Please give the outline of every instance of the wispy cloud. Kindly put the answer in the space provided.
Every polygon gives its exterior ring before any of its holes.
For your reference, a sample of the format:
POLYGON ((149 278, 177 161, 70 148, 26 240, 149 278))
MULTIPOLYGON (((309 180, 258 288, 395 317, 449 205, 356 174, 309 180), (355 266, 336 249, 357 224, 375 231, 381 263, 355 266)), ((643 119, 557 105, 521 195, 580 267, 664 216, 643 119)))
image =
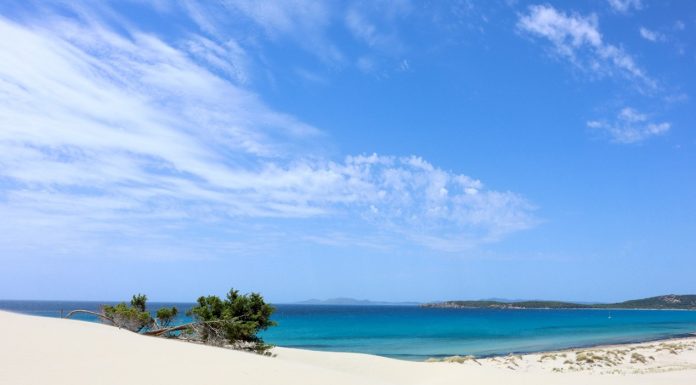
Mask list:
POLYGON ((649 41, 654 42, 664 41, 665 40, 665 36, 659 32, 648 29, 644 27, 640 27, 639 32, 642 38, 643 38, 649 41))
POLYGON ((182 44, 171 44, 132 28, 118 34, 103 24, 62 19, 43 19, 41 24, 19 24, 0 17, 0 34, 13 37, 1 40, 0 89, 0 213, 4 219, 0 247, 7 253, 29 248, 73 255, 89 255, 104 249, 120 255, 128 253, 129 246, 158 257, 170 251, 180 257, 207 252, 198 244, 217 245, 222 252, 243 248, 245 236, 229 237, 215 233, 221 228, 241 230, 251 221, 280 217, 299 222, 308 218, 345 218, 378 228, 409 242, 443 250, 458 250, 494 240, 534 225, 533 207, 519 194, 486 189, 480 181, 435 167, 419 157, 349 156, 339 162, 326 159, 316 144, 327 140, 321 131, 288 115, 271 110, 258 96, 238 84, 243 84, 244 55, 220 58, 222 53, 237 50, 232 42, 224 47, 199 36, 187 36, 182 44), (47 234, 38 240, 26 234, 47 234))
POLYGON ((263 0, 259 1, 239 0, 230 0, 216 2, 189 0, 180 4, 186 13, 199 27, 203 31, 216 41, 228 41, 234 32, 242 32, 252 45, 259 39, 282 44, 292 43, 325 63, 332 65, 340 64, 345 60, 344 55, 326 36, 333 14, 333 9, 330 3, 301 0, 293 0, 280 2, 263 0))
POLYGON ((221 44, 200 35, 193 35, 185 44, 186 49, 196 58, 198 58, 210 67, 223 72, 228 78, 236 80, 239 84, 245 84, 249 82, 251 76, 250 65, 250 60, 245 50, 235 40, 227 38, 225 42, 221 44))
POLYGON ((611 121, 601 120, 587 121, 587 127, 594 129, 600 129, 607 133, 614 142, 625 144, 638 143, 654 137, 664 135, 670 130, 671 126, 670 122, 650 122, 648 115, 629 107, 625 107, 619 111, 615 119, 611 121))
POLYGON ((350 9, 346 16, 346 24, 348 28, 353 34, 357 38, 364 41, 369 45, 383 44, 385 39, 384 37, 378 34, 376 26, 365 19, 365 18, 357 9, 350 9))
POLYGON ((367 48, 364 54, 359 57, 355 62, 358 69, 363 72, 373 74, 379 71, 388 71, 400 67, 398 63, 403 62, 403 55, 408 51, 407 44, 400 38, 399 27, 412 12, 412 5, 406 1, 396 1, 383 3, 378 2, 358 3, 352 4, 345 12, 344 22, 347 29, 357 42, 367 48))
POLYGON ((652 89, 657 87, 656 81, 649 77, 642 68, 638 66, 632 56, 617 46, 605 42, 599 28, 597 16, 593 14, 586 16, 574 13, 570 14, 560 11, 549 5, 534 5, 529 7, 528 13, 519 16, 517 25, 520 30, 533 36, 547 39, 552 45, 553 53, 569 61, 579 68, 596 75, 619 74, 632 80, 640 89, 645 87, 652 89))
POLYGON ((404 44, 399 37, 396 26, 398 21, 408 16, 411 12, 411 8, 408 2, 395 2, 391 3, 384 3, 379 6, 374 3, 367 3, 372 6, 369 10, 364 6, 354 5, 346 11, 345 20, 346 27, 354 37, 365 44, 381 53, 392 54, 396 54, 404 50, 404 44), (379 24, 375 23, 372 19, 378 16, 379 24))
MULTIPOLYGON (((405 51, 405 43, 399 38, 398 24, 411 13, 412 6, 409 1, 336 3, 296 0, 279 2, 269 1, 227 0, 223 2, 211 2, 190 0, 181 4, 189 18, 212 40, 218 42, 229 42, 233 30, 246 36, 245 40, 256 49, 262 46, 261 42, 273 44, 291 44, 308 54, 319 59, 321 63, 333 70, 350 66, 350 63, 359 63, 359 57, 372 57, 373 70, 383 57, 390 62, 401 60, 400 54, 405 51), (331 29, 343 28, 359 42, 358 49, 351 50, 339 45, 335 36, 330 36, 331 29)), ((365 66, 357 65, 360 70, 367 72, 365 66)), ((245 47, 244 43, 237 42, 240 47, 245 47)), ((194 47, 201 47, 200 43, 194 47)), ((309 80, 300 74, 303 79, 309 80)))
POLYGON ((623 13, 627 13, 633 9, 638 10, 642 9, 643 5, 641 0, 607 0, 612 9, 618 12, 623 13))
POLYGON ((225 7, 239 12, 254 21, 257 25, 265 30, 268 35, 274 38, 278 38, 283 34, 301 34, 305 32, 315 32, 324 28, 329 23, 330 12, 327 3, 305 0, 295 0, 280 2, 269 0, 256 1, 252 0, 229 0, 224 2, 225 7))

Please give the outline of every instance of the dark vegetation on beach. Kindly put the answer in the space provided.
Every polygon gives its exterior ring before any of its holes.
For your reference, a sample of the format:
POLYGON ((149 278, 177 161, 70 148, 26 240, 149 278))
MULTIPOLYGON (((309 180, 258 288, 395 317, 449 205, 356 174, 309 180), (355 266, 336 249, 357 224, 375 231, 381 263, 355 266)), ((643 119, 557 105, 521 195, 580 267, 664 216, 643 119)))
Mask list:
POLYGON ((195 320, 184 324, 174 325, 179 310, 175 307, 158 309, 153 318, 147 307, 147 297, 142 294, 134 295, 129 304, 123 302, 116 305, 102 305, 99 312, 77 309, 67 314, 66 318, 79 313, 91 314, 99 318, 104 323, 146 335, 178 339, 266 354, 270 347, 257 334, 276 324, 270 318, 274 310, 272 306, 266 303, 259 293, 241 294, 232 288, 223 300, 217 296, 202 296, 198 298, 197 304, 185 313, 195 320))
POLYGON ((449 301, 423 304, 421 307, 430 308, 479 308, 502 309, 653 309, 676 310, 696 310, 696 295, 666 295, 660 296, 607 304, 583 304, 567 302, 551 301, 529 301, 513 302, 491 301, 449 301))

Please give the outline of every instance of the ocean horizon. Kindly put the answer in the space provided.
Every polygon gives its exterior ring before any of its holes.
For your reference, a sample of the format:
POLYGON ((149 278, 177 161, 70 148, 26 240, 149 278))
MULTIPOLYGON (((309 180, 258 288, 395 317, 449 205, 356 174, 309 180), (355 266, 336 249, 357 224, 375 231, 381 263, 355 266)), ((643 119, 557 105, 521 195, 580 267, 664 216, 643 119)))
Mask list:
MULTIPOLYGON (((538 309, 450 309, 387 305, 321 305, 275 304, 276 310, 272 318, 278 325, 259 334, 266 342, 275 346, 323 351, 363 353, 401 359, 420 361, 433 357, 438 358, 457 355, 473 355, 479 357, 558 350, 614 344, 621 344, 679 337, 696 333, 696 311, 670 310, 538 309)), ((100 301, 37 301, 3 300, 0 304, 0 309, 26 314, 57 318, 73 309, 98 310, 100 305, 115 303, 100 301)), ((177 306, 180 310, 177 324, 190 320, 184 313, 195 303, 151 302, 148 307, 153 310, 165 306, 177 306)), ((79 313, 74 319, 99 323, 95 317, 79 313)))

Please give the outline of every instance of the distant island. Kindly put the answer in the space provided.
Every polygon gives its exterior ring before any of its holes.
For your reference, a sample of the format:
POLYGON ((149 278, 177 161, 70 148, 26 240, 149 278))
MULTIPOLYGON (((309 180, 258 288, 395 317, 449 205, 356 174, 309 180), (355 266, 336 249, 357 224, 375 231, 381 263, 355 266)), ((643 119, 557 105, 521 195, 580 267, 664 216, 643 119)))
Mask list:
POLYGON ((596 304, 578 303, 554 301, 520 301, 510 302, 486 300, 472 301, 450 301, 421 304, 420 307, 431 308, 477 308, 500 309, 644 309, 657 310, 661 309, 668 310, 696 310, 696 295, 664 295, 662 296, 652 297, 643 299, 631 300, 618 303, 606 303, 596 304))
POLYGON ((340 297, 338 298, 332 298, 323 300, 317 299, 311 299, 293 303, 295 304, 310 305, 334 305, 357 306, 416 306, 422 304, 418 302, 393 302, 379 301, 363 300, 351 298, 340 297))

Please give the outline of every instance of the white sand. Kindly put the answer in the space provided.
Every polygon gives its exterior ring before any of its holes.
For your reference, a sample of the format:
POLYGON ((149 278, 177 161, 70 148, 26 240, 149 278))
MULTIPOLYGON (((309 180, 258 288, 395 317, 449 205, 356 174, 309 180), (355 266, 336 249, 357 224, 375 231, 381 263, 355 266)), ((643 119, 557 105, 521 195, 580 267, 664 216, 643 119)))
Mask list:
POLYGON ((542 355, 527 355, 512 359, 514 364, 502 358, 458 363, 426 363, 402 361, 361 354, 315 352, 293 349, 275 348, 276 358, 177 341, 139 335, 112 327, 88 322, 28 316, 0 311, 0 385, 157 384, 323 384, 555 384, 696 384, 696 340, 669 341, 669 349, 660 350, 659 343, 643 344, 591 350, 605 352, 611 349, 630 350, 625 353, 609 353, 615 363, 599 366, 600 358, 592 364, 563 363, 575 360, 577 353, 573 351, 562 352, 556 357, 546 357, 540 362, 542 355), (654 357, 646 363, 629 362, 634 352, 648 353, 654 357))

